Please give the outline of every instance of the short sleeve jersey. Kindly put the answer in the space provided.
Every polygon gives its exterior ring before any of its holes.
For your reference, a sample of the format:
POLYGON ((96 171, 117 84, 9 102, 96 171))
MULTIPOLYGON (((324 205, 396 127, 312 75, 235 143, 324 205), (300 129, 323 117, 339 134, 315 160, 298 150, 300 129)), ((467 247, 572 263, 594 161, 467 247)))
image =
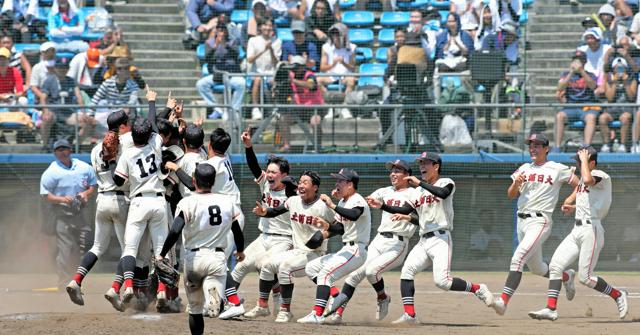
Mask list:
MULTIPOLYGON (((268 208, 276 208, 285 203, 287 199, 286 193, 284 188, 278 191, 271 190, 269 187, 269 182, 267 181, 266 174, 263 172, 259 178, 254 181, 259 185, 261 193, 261 203, 268 208)), ((290 235, 292 234, 291 223, 289 217, 285 215, 281 215, 273 218, 269 218, 261 217, 259 221, 259 229, 262 233, 273 234, 290 235)))
POLYGON ((327 240, 323 241, 322 245, 315 249, 310 249, 305 245, 309 240, 319 229, 313 225, 313 221, 314 217, 319 217, 330 223, 334 220, 334 213, 325 203, 318 199, 309 204, 305 204, 299 196, 294 196, 289 198, 285 202, 285 207, 289 210, 292 233, 292 237, 294 248, 309 251, 327 251, 327 240))
POLYGON ((126 183, 121 186, 117 186, 114 182, 112 172, 112 168, 115 168, 115 164, 109 162, 105 162, 102 158, 102 142, 98 142, 91 152, 91 162, 95 172, 97 179, 98 188, 98 192, 122 191, 128 193, 129 191, 129 185, 126 183))
POLYGON ((363 207, 363 212, 356 221, 351 221, 343 217, 337 213, 335 215, 335 220, 341 222, 344 226, 344 232, 342 238, 343 242, 356 242, 368 244, 370 239, 371 225, 371 216, 370 209, 366 201, 359 193, 355 193, 345 201, 343 198, 339 201, 338 206, 348 209, 359 207, 363 207))
MULTIPOLYGON (((197 164, 206 160, 207 158, 205 154, 201 151, 197 153, 191 152, 185 153, 177 162, 177 164, 181 170, 183 170, 187 175, 192 176, 195 171, 197 164)), ((179 190, 182 197, 186 197, 195 193, 189 190, 183 183, 179 183, 179 190)))
POLYGON ((413 205, 419 216, 420 235, 437 230, 447 230, 451 231, 453 227, 454 212, 453 205, 453 197, 456 189, 454 181, 449 178, 440 178, 432 185, 443 188, 449 185, 453 185, 452 193, 445 199, 440 199, 427 190, 420 187, 417 188, 417 198, 414 198, 413 205))
POLYGON ((162 161, 161 145, 152 137, 147 145, 140 147, 133 147, 125 149, 118 161, 115 172, 119 176, 130 182, 130 196, 133 197, 139 194, 148 193, 164 193, 165 189, 160 173, 160 168, 162 161))
POLYGON ((235 182, 231 161, 227 155, 222 157, 218 156, 214 156, 208 159, 206 162, 214 167, 216 172, 215 182, 211 190, 212 193, 231 195, 234 199, 235 203, 240 204, 240 192, 235 182))
POLYGON ((188 250, 196 248, 227 248, 227 236, 231 229, 232 223, 234 219, 240 212, 237 206, 227 200, 226 196, 218 194, 208 193, 195 193, 190 196, 182 199, 178 204, 176 208, 176 217, 182 212, 185 222, 182 234, 184 248, 188 250))
POLYGON ((593 170, 590 174, 594 177, 599 177, 600 181, 591 186, 586 186, 581 179, 577 189, 576 202, 576 211, 575 218, 581 220, 603 220, 606 216, 609 210, 612 200, 612 185, 610 176, 602 170, 593 170))
MULTIPOLYGON (((415 199, 419 198, 418 191, 414 188, 408 188, 401 190, 397 190, 392 186, 388 186, 375 191, 369 196, 389 206, 401 207, 406 203, 412 204, 415 199)), ((394 221, 390 218, 394 215, 382 210, 381 222, 377 232, 387 232, 408 238, 412 236, 416 230, 416 226, 408 221, 394 221)))
POLYGON ((536 212, 542 212, 551 215, 554 209, 558 199, 560 189, 563 184, 572 182, 575 168, 551 161, 547 161, 546 163, 539 165, 532 163, 525 163, 520 167, 510 176, 513 181, 521 174, 525 175, 526 179, 519 189, 520 195, 518 199, 518 211, 523 213, 536 212))

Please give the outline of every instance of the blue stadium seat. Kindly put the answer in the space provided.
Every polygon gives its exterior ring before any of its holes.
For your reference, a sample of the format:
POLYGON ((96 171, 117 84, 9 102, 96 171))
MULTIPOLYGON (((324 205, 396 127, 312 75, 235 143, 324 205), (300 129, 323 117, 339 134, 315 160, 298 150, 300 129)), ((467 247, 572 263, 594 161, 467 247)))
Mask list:
POLYGON ((364 28, 359 28, 361 29, 350 29, 349 32, 349 39, 351 43, 354 43, 358 45, 364 45, 373 43, 374 39, 374 34, 372 30, 364 28))
POLYGON ((358 82, 358 86, 372 85, 377 86, 382 88, 384 85, 384 81, 383 76, 387 68, 387 64, 375 63, 377 64, 364 64, 360 65, 359 74, 378 74, 381 76, 365 76, 359 77, 358 82))
MULTIPOLYGON (((84 32, 79 38, 85 41, 94 41, 100 39, 104 36, 104 31, 94 31, 90 30, 88 24, 84 32)), ((107 15, 108 17, 108 13, 105 8, 101 7, 85 7, 79 9, 82 13, 85 20, 91 17, 90 16, 98 13, 102 13, 106 19, 107 15)), ((110 22, 105 22, 105 24, 110 25, 110 22)), ((111 19, 108 21, 112 21, 111 19)))
MULTIPOLYGON (((569 129, 574 130, 583 130, 586 124, 582 121, 575 121, 569 123, 569 129)), ((618 120, 614 120, 614 121, 609 122, 609 127, 615 129, 617 129, 621 127, 622 123, 618 120)))
POLYGON ((50 7, 39 7, 36 15, 36 19, 40 21, 45 21, 46 23, 49 14, 50 12, 50 7))
POLYGON ((528 21, 528 14, 527 10, 524 10, 524 8, 519 18, 519 25, 526 25, 528 21))
POLYGON ((332 91, 338 91, 342 92, 345 91, 346 88, 344 84, 339 84, 335 83, 337 84, 330 84, 326 86, 327 90, 332 91))
POLYGON ((277 37, 284 42, 287 41, 293 41, 293 37, 292 32, 290 28, 278 28, 276 29, 277 35, 277 37))
POLYGON ((356 4, 356 0, 339 0, 339 5, 341 9, 346 9, 353 8, 356 4))
POLYGON ((375 57, 376 61, 382 63, 387 63, 387 54, 388 48, 386 47, 381 47, 376 50, 375 57))
POLYGON ((459 76, 451 75, 445 75, 440 77, 440 86, 444 88, 445 87, 447 87, 452 86, 457 88, 462 86, 461 80, 459 76))
POLYGON ((529 8, 533 6, 534 2, 534 0, 523 0, 522 3, 523 7, 525 8, 529 8))
POLYGON ((409 9, 420 8, 428 6, 430 4, 431 0, 415 0, 412 2, 401 2, 397 3, 397 7, 400 9, 405 9, 403 10, 409 9))
MULTIPOLYGON (((224 91, 224 84, 214 84, 214 85, 213 89, 214 93, 222 94, 224 91)), ((211 74, 209 72, 208 69, 207 64, 203 64, 202 69, 202 77, 205 77, 211 74)))
POLYGON ((448 11, 450 7, 450 1, 446 0, 447 1, 432 0, 430 4, 432 6, 437 9, 445 9, 448 11))
POLYGON ((363 11, 349 11, 342 14, 342 22, 349 27, 368 27, 373 25, 375 18, 373 12, 363 11))
POLYGON ((230 21, 239 24, 244 24, 248 22, 249 18, 253 16, 253 12, 249 10, 233 10, 231 14, 230 21))
POLYGON ((372 48, 363 47, 359 47, 357 48, 356 49, 356 62, 361 63, 365 62, 369 62, 373 57, 373 53, 371 49, 372 48))
POLYGON ((378 42, 383 45, 392 45, 395 43, 394 36, 394 29, 390 28, 385 28, 387 29, 381 29, 378 33, 378 42))
POLYGON ((204 43, 200 43, 196 49, 196 55, 199 60, 204 60, 206 52, 206 47, 204 43))
POLYGON ((16 52, 24 52, 26 51, 39 52, 39 50, 40 44, 32 43, 19 43, 14 45, 16 52))
POLYGON ((449 11, 447 10, 440 10, 438 11, 441 17, 441 24, 444 26, 446 23, 449 15, 449 11))
POLYGON ((409 24, 410 14, 409 12, 383 12, 380 18, 380 24, 383 26, 388 27, 405 26, 409 24))
POLYGON ((61 59, 66 58, 68 62, 69 61, 75 56, 75 53, 71 52, 56 52, 56 59, 61 59))
POLYGON ((276 18, 274 21, 275 26, 278 27, 290 27, 291 25, 291 21, 289 17, 287 16, 281 17, 283 16, 276 18))

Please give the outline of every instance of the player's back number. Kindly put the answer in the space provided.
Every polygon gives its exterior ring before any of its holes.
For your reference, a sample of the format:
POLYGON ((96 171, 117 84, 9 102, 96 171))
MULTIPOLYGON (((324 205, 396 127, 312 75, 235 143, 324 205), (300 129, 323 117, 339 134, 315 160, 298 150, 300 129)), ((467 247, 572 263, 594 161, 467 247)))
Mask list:
POLYGON ((143 158, 139 158, 136 162, 139 168, 140 172, 140 178, 145 178, 157 172, 158 168, 155 162, 155 154, 151 154, 145 158, 143 162, 143 158))
POLYGON ((212 226, 216 226, 221 224, 222 223, 222 219, 220 207, 216 205, 214 205, 208 207, 209 219, 209 224, 212 226))

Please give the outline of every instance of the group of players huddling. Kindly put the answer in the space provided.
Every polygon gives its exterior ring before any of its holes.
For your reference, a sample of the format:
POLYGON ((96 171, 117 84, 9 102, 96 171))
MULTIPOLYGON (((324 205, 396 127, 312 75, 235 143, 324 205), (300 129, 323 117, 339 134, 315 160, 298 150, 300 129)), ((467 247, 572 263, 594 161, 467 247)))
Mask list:
POLYGON ((385 288, 383 273, 402 265, 400 287, 404 312, 393 324, 419 323, 414 307, 414 280, 418 273, 431 266, 435 285, 442 290, 470 292, 502 316, 520 281, 524 264, 534 273, 549 278, 548 302, 544 309, 528 313, 534 319, 557 320, 557 297, 564 284, 567 300, 573 300, 575 271, 567 268, 578 258, 578 278, 581 283, 614 298, 621 319, 628 314, 627 292, 614 288, 592 273, 604 241, 602 223, 611 203, 611 179, 605 172, 597 169, 597 152, 590 146, 582 147, 575 156, 581 177, 574 175, 575 168, 547 160, 549 142, 544 134, 534 134, 526 140, 532 162, 524 164, 513 174, 507 197, 518 198, 517 231, 519 239, 501 297, 494 297, 485 284, 477 284, 451 275, 454 181, 441 176, 443 164, 439 155, 425 151, 416 159, 421 177, 413 176, 411 165, 402 160, 386 162, 390 184, 365 197, 358 193, 359 176, 355 170, 344 168, 332 175, 336 185, 330 196, 319 193, 320 175, 314 171, 303 171, 297 180, 291 177, 288 160, 271 155, 263 172, 253 150, 250 132, 241 134, 248 166, 262 195, 252 212, 259 217, 260 236, 245 248, 243 232, 245 218, 240 209, 240 195, 226 151, 231 143, 230 135, 220 127, 212 131, 207 151, 203 148, 204 132, 200 125, 174 120, 182 108, 174 103, 156 116, 155 92, 148 90, 149 118, 131 118, 122 110, 108 116, 109 136, 118 138, 117 152, 109 152, 101 142, 92 150, 91 159, 99 183, 94 246, 83 257, 76 274, 65 289, 74 303, 84 305, 80 284, 108 246, 113 226, 122 250, 114 281, 104 297, 120 312, 130 307, 145 310, 153 298, 159 312, 180 312, 181 306, 177 288, 157 280, 157 289, 149 290, 149 266, 154 262, 168 261, 183 270, 184 286, 188 300, 189 326, 193 335, 204 332, 204 316, 222 319, 266 317, 270 315, 269 296, 273 296, 275 322, 293 321, 291 309, 295 278, 308 277, 317 285, 315 302, 309 315, 296 319, 298 323, 339 324, 358 284, 366 278, 377 294, 376 320, 386 318, 391 299, 385 288), (561 187, 566 182, 575 189, 562 205, 563 213, 575 212, 575 227, 559 246, 548 265, 542 258, 542 245, 551 233, 552 215, 561 187), (237 290, 245 276, 252 271, 259 272, 259 291, 257 305, 246 312, 237 290), (377 233, 371 242, 371 208, 383 210, 377 233), (341 234, 343 247, 335 253, 327 253, 327 239, 341 234), (237 264, 229 274, 227 264, 234 250, 237 264), (417 229, 420 239, 410 252, 409 241, 417 229), (336 282, 345 277, 342 289, 336 288, 336 282), (174 247, 182 234, 182 249, 174 247))

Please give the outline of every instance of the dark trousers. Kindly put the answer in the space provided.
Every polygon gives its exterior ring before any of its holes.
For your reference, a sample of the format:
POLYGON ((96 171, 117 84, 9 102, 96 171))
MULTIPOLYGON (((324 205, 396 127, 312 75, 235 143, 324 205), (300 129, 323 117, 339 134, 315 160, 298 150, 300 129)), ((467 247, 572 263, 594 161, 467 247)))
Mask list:
POLYGON ((56 260, 58 279, 58 288, 64 288, 71 279, 75 273, 81 257, 84 253, 90 249, 93 243, 92 227, 84 220, 83 212, 79 214, 73 216, 61 214, 56 215, 55 221, 57 254, 56 255, 56 260))

